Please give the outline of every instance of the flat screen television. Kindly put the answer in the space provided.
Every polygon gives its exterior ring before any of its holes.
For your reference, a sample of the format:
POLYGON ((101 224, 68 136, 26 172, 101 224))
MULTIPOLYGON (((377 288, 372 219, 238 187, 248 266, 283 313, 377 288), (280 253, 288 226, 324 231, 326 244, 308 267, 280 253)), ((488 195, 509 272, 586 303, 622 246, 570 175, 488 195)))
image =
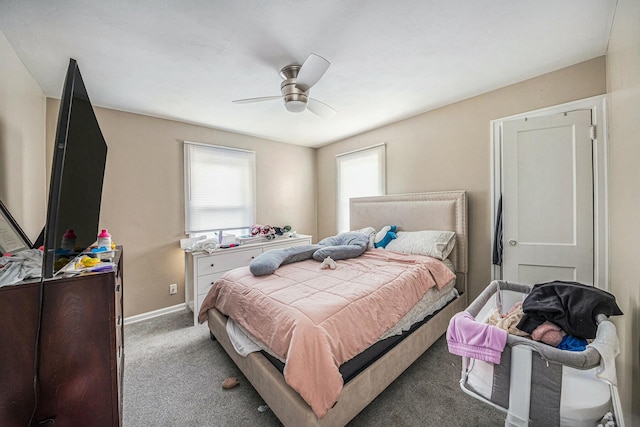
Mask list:
POLYGON ((96 240, 98 232, 102 191, 107 152, 107 146, 101 131, 76 61, 71 59, 68 67, 60 103, 53 156, 46 221, 44 231, 43 278, 50 278, 75 257, 90 247, 96 240))

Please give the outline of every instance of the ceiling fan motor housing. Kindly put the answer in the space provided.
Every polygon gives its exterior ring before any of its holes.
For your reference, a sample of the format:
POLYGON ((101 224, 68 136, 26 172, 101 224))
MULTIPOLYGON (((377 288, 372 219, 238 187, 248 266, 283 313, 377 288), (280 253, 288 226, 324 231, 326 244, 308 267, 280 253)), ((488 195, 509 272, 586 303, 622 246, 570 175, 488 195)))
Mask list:
POLYGON ((291 112, 302 112, 306 110, 308 99, 308 91, 303 91, 296 86, 296 79, 301 66, 299 65, 289 65, 281 69, 280 74, 284 80, 281 84, 281 91, 286 109, 291 112))

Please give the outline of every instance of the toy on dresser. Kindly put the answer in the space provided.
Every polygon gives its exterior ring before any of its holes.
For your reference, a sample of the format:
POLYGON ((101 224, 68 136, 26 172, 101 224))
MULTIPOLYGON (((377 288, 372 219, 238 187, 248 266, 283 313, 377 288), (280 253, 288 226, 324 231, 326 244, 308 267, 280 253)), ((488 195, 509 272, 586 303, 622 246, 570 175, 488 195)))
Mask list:
POLYGON ((291 231, 291 226, 287 225, 282 227, 275 227, 268 225, 255 224, 251 226, 251 235, 255 237, 264 237, 270 240, 278 236, 282 236, 291 231))

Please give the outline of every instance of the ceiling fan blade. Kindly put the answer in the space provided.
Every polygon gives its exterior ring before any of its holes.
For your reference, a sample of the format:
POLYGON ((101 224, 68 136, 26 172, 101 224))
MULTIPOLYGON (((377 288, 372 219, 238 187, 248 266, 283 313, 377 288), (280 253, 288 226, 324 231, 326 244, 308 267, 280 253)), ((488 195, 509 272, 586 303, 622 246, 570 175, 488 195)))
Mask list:
POLYGON ((231 102, 241 104, 246 103, 253 103, 267 101, 282 99, 283 98, 280 94, 280 96, 272 96, 262 97, 243 99, 235 100, 231 102))
POLYGON ((315 54, 311 53, 300 68, 296 80, 296 87, 305 92, 311 87, 318 82, 321 77, 325 74, 330 64, 327 60, 315 54))
POLYGON ((307 105, 307 109, 312 112, 321 117, 326 118, 330 118, 337 113, 335 110, 326 104, 313 98, 309 98, 307 105))

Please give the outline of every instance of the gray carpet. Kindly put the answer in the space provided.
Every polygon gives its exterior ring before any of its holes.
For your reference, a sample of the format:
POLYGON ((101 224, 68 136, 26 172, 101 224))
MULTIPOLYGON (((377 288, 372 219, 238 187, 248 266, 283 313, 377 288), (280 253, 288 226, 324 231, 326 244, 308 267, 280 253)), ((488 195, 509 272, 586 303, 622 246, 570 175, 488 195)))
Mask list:
MULTIPOLYGON (((192 326, 192 313, 175 313, 125 326, 124 417, 124 427, 153 426, 282 426, 271 411, 259 412, 258 406, 265 404, 217 342, 210 340, 207 326, 192 326), (221 386, 224 378, 238 376, 240 385, 230 390, 223 390, 221 386)), ((349 427, 402 426, 503 426, 505 414, 463 393, 459 387, 461 359, 449 353, 443 336, 388 388, 363 411, 349 423, 349 427)))

